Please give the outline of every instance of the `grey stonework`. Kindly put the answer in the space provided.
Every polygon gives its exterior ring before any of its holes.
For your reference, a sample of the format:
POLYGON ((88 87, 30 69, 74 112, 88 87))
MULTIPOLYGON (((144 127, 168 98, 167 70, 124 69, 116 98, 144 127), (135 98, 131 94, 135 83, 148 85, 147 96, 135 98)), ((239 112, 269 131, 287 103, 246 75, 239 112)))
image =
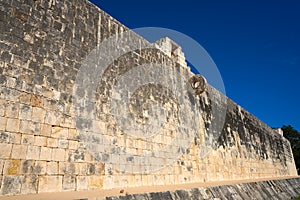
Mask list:
POLYGON ((268 199, 272 200, 279 199, 295 199, 300 196, 300 178, 296 178, 294 179, 275 180, 269 181, 259 182, 247 183, 232 185, 226 185, 222 186, 197 188, 186 190, 180 190, 164 192, 160 192, 128 195, 116 197, 107 197, 106 200, 208 200, 212 199, 225 200, 237 200, 254 199, 261 200, 268 199))

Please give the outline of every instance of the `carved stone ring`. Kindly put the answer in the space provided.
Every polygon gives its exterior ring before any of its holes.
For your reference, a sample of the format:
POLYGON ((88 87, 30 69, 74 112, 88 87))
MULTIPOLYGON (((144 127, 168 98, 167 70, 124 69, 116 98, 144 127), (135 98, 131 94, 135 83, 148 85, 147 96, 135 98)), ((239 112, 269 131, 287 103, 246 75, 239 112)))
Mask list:
POLYGON ((205 78, 202 76, 198 74, 193 76, 188 80, 191 86, 195 92, 196 97, 198 95, 199 95, 205 91, 206 89, 207 82, 205 78))

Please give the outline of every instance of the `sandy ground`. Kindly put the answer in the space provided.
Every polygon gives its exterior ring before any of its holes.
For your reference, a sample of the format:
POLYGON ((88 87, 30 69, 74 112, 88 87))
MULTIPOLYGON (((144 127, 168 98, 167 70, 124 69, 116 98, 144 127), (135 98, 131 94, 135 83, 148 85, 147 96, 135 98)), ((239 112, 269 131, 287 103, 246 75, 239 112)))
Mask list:
POLYGON ((285 177, 262 179, 250 179, 231 181, 223 181, 213 182, 197 183, 181 184, 175 185, 153 186, 146 186, 130 188, 125 188, 103 189, 96 190, 74 191, 67 192, 47 193, 33 194, 27 195, 5 196, 0 196, 0 200, 69 200, 90 199, 94 199, 103 197, 114 196, 118 196, 128 194, 140 194, 150 192, 173 191, 183 189, 187 189, 205 187, 210 187, 222 185, 230 185, 242 183, 253 182, 263 181, 270 180, 287 179, 292 178, 299 178, 300 176, 292 177, 285 177))

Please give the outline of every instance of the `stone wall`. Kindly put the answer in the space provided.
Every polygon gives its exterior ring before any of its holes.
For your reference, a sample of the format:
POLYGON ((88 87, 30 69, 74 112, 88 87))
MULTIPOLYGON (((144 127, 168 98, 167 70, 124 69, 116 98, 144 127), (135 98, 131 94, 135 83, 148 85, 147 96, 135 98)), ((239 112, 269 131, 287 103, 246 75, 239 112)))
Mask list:
MULTIPOLYGON (((136 67, 145 64, 158 65, 157 69, 162 70, 162 77, 169 81, 176 81, 173 75, 181 74, 183 81, 192 75, 181 57, 180 64, 163 52, 135 34, 129 33, 136 47, 131 51, 122 53, 101 72, 103 76, 99 83, 92 85, 96 92, 92 103, 97 113, 88 121, 89 114, 80 105, 87 105, 89 91, 80 84, 97 78, 97 74, 87 72, 88 76, 77 76, 92 64, 84 61, 109 38, 116 34, 121 34, 111 42, 125 39, 124 33, 129 29, 87 1, 71 0, 48 1, 44 0, 5 0, 0 2, 0 58, 0 150, 0 195, 83 190, 99 188, 127 187, 241 179, 269 178, 281 176, 295 176, 296 172, 290 146, 287 140, 210 86, 200 97, 195 97, 190 90, 184 98, 188 97, 182 105, 174 96, 181 96, 176 87, 172 92, 158 84, 148 84, 142 89, 135 92, 129 103, 129 108, 131 120, 127 119, 126 123, 148 124, 149 105, 153 102, 161 106, 167 120, 163 130, 151 137, 134 137, 120 128, 110 109, 112 100, 120 104, 128 86, 124 83, 124 91, 114 94, 113 89, 120 81, 121 76, 136 67), (190 133, 197 127, 196 133, 189 139, 190 133), (149 160, 143 160, 143 155, 148 155, 149 160), (163 66, 169 66, 171 71, 167 71, 163 66), (169 145, 174 139, 176 145, 169 145), (217 113, 224 113, 219 118, 217 113), (183 123, 184 127, 177 127, 183 123)), ((120 44, 120 50, 130 49, 126 42, 120 44)), ((147 77, 151 77, 151 72, 155 70, 151 68, 147 72, 147 77)))
MULTIPOLYGON (((254 199, 295 199, 300 196, 300 188, 299 186, 300 182, 300 178, 292 179, 277 180, 256 182, 231 185, 218 186, 205 188, 196 188, 184 190, 180 190, 163 192, 157 192, 141 194, 137 194, 115 197, 108 197, 103 199, 108 200, 126 200, 145 199, 154 200, 158 199, 163 200, 176 200, 180 199, 189 200, 209 200, 207 199, 224 200, 231 199, 231 200, 254 199)), ((89 198, 85 200, 93 200, 89 198)))

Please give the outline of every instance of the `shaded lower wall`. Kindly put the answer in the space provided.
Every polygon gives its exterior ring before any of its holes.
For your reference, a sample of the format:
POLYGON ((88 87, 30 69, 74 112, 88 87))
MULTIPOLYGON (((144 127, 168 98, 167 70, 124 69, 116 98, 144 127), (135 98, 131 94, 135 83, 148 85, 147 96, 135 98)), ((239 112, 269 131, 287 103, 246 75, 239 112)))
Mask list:
POLYGON ((150 193, 129 195, 117 197, 107 197, 106 200, 145 200, 143 199, 152 200, 175 200, 179 199, 186 200, 197 200, 216 199, 228 200, 226 199, 235 200, 258 199, 295 199, 300 196, 300 178, 296 178, 292 179, 277 180, 257 182, 239 184, 233 185, 228 185, 205 188, 198 188, 186 190, 182 190, 163 192, 150 193))

